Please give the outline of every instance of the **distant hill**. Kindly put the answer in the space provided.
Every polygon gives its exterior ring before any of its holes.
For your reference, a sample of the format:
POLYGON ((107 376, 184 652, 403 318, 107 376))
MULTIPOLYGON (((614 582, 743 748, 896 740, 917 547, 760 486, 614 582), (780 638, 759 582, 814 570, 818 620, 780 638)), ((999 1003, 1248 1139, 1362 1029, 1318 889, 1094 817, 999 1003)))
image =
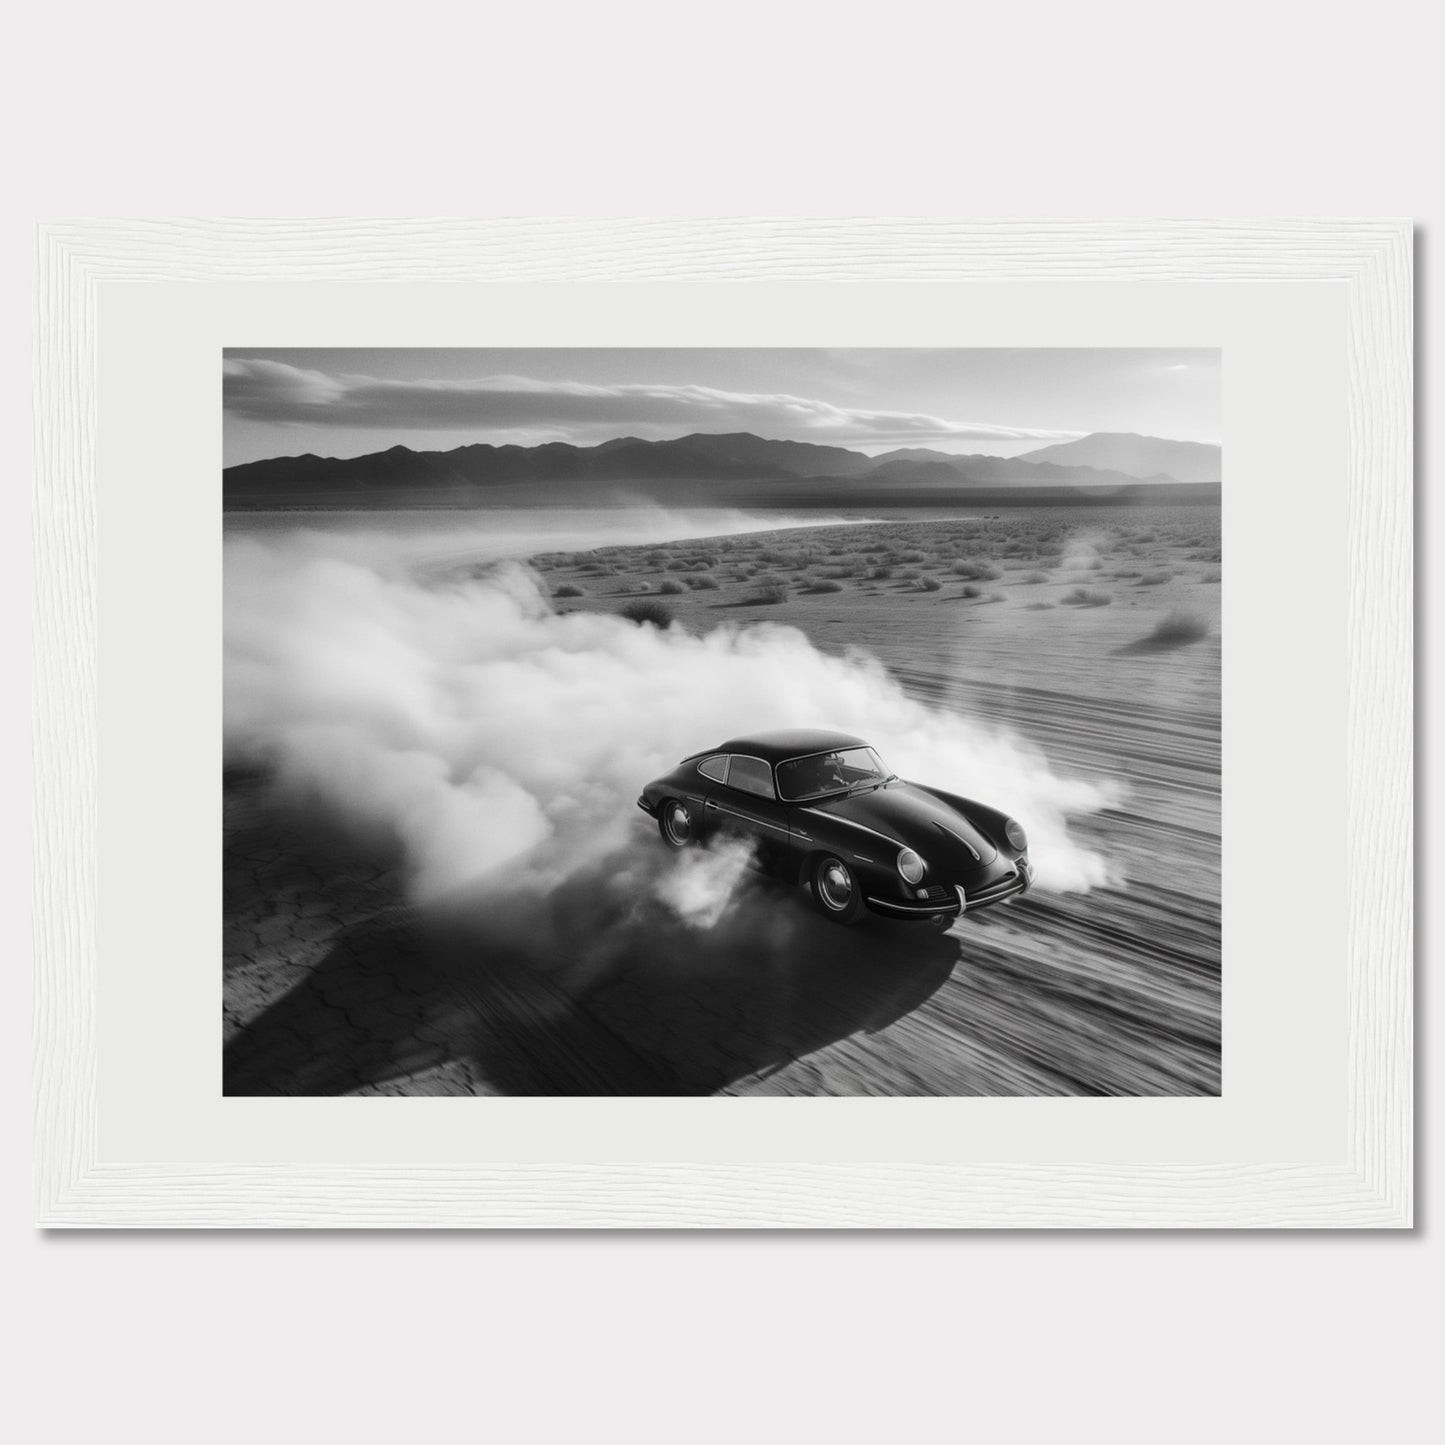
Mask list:
POLYGON ((1172 484, 1174 479, 1166 475, 1142 478, 1115 470, 977 455, 952 457, 945 460, 892 460, 875 467, 866 474, 869 479, 887 479, 906 485, 949 485, 1049 487, 1066 486, 1121 486, 1144 480, 1172 484))
MULTIPOLYGON (((367 507, 525 505, 533 497, 550 505, 582 505, 638 495, 696 506, 710 500, 740 501, 743 491, 754 506, 762 498, 788 502, 824 483, 837 487, 840 501, 865 487, 868 495, 964 492, 976 488, 1119 488, 1142 480, 1168 487, 1180 478, 1162 468, 1143 473, 1083 460, 1068 461, 1060 454, 1106 436, 1048 448, 1017 458, 953 455, 922 448, 904 448, 876 458, 845 448, 766 439, 748 433, 700 434, 654 442, 626 436, 590 448, 555 442, 532 447, 473 444, 446 451, 416 451, 401 445, 356 458, 329 458, 312 454, 268 459, 227 468, 223 475, 224 505, 230 509, 285 507, 367 507)), ((1198 446, 1151 438, 1126 438, 1162 449, 1198 446)), ((1134 466, 1151 454, 1146 446, 1134 448, 1134 466)), ((1215 481, 1218 474, 1218 448, 1199 448, 1215 453, 1215 481)))
POLYGON ((897 459, 872 468, 865 474, 871 481, 896 480, 910 484, 927 484, 931 482, 956 486, 968 479, 960 467, 949 461, 929 460, 897 459))
POLYGON ((749 433, 693 434, 677 442, 639 443, 661 448, 686 447, 695 456, 709 458, 717 465, 780 468, 797 476, 847 475, 872 470, 877 460, 862 453, 839 447, 761 438, 749 433))
POLYGON ((876 455, 871 459, 876 467, 889 464, 896 461, 940 462, 952 465, 970 459, 963 456, 934 449, 914 447, 910 448, 900 448, 876 455))
POLYGON ((1154 478, 1162 475, 1179 482, 1219 482, 1221 478, 1221 449, 1218 445, 1166 439, 1129 433, 1094 433, 1074 441, 1047 446, 1024 454, 1014 460, 1089 467, 1118 472, 1140 479, 1154 478))

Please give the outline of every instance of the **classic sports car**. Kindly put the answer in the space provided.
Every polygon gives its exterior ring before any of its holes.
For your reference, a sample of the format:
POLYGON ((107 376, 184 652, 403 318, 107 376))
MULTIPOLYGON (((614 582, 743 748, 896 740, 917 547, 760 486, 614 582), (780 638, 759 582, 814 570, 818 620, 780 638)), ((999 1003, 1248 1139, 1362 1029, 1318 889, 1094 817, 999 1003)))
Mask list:
POLYGON ((740 737, 684 759, 671 773, 646 785, 637 805, 656 820, 666 846, 677 850, 721 836, 742 836, 754 846, 758 867, 795 884, 808 886, 819 909, 830 919, 852 924, 870 910, 895 919, 929 920, 944 926, 965 912, 1011 900, 1029 888, 1034 878, 1023 827, 998 810, 924 785, 899 780, 863 739, 829 731, 791 729, 740 737))

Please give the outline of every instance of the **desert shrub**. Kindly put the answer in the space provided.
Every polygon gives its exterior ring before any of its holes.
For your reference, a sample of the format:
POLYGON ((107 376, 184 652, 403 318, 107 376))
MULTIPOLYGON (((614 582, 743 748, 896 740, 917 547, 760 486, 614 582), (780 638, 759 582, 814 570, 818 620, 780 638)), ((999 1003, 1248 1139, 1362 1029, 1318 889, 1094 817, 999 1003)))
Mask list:
POLYGON ((672 579, 667 579, 662 582, 658 588, 658 592, 663 595, 676 595, 681 594, 684 590, 682 584, 672 579))
POLYGON ((1007 600, 1006 594, 1001 592, 992 592, 986 600, 990 603, 1001 603, 1007 600))
POLYGON ((556 598, 574 598, 583 596, 584 594, 581 588, 571 584, 564 584, 557 587, 552 594, 556 598))
POLYGON ((1150 644, 1162 647, 1169 646, 1178 646, 1201 640, 1209 635, 1210 627, 1206 619, 1196 614, 1184 611, 1173 611, 1161 619, 1145 640, 1150 644))
POLYGON ((1172 580, 1173 573, 1164 569, 1143 574, 1140 578, 1138 586, 1151 586, 1164 584, 1172 580))
POLYGON ((1042 571, 1034 570, 1025 574, 1021 580, 1024 584, 1039 584, 1046 583, 1050 580, 1048 574, 1042 571))
POLYGON ((809 593, 816 594, 838 593, 843 590, 842 583, 834 580, 824 579, 815 582, 804 590, 809 593))
POLYGON ((708 572, 694 574, 685 579, 688 587, 693 590, 717 590, 719 585, 716 579, 708 572))
POLYGON ((1122 569, 1115 572, 1114 575, 1117 580, 1123 580, 1141 578, 1144 574, 1138 569, 1122 569))
POLYGON ((1055 604, 1044 602, 1034 602, 1025 605, 1025 610, 1052 610, 1055 604))
POLYGON ((997 580, 1003 576, 1002 569, 988 562, 974 559, 957 562, 950 568, 953 574, 972 581, 981 580, 997 580))
POLYGON ((918 586, 920 591, 931 593, 941 590, 942 583, 936 578, 931 576, 924 576, 918 579, 918 586))
POLYGON ((871 580, 887 580, 893 576, 893 568, 888 565, 876 565, 870 571, 869 576, 871 580))
POLYGON ((926 559, 924 552, 914 551, 906 551, 898 554, 896 558, 897 561, 904 564, 916 564, 924 562, 926 559))
POLYGON ((672 624, 673 618, 671 611, 665 604, 654 600, 645 600, 630 603, 622 608, 619 615, 627 620, 640 625, 651 625, 664 630, 672 624))
POLYGON ((963 586, 961 595, 966 598, 977 598, 982 596, 982 588, 971 583, 963 586))
POLYGON ((667 561, 667 570, 672 571, 682 571, 687 569, 690 564, 684 560, 678 559, 667 561))
POLYGON ((1109 605, 1113 600, 1111 594, 1087 589, 1080 587, 1075 587, 1072 591, 1059 600, 1065 605, 1083 607, 1095 607, 1109 605))
POLYGON ((777 604, 785 600, 788 594, 788 585, 783 579, 776 577, 763 577, 758 580, 754 601, 769 604, 777 604))
POLYGON ((900 580, 907 581, 918 581, 921 575, 919 569, 915 568, 906 568, 897 574, 900 580))
POLYGON ((1221 582, 1221 574, 1216 572, 1203 575, 1200 580, 1205 583, 1210 584, 1217 584, 1221 582))
POLYGON ((889 545, 882 543, 873 543, 860 547, 859 551, 864 554, 880 554, 890 552, 889 545))

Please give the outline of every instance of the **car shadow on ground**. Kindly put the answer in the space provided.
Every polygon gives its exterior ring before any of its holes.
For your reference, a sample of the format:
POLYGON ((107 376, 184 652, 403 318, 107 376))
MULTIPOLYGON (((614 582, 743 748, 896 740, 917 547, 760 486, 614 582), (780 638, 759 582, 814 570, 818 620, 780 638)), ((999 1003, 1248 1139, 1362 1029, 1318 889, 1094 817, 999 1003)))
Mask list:
POLYGON ((316 968, 238 1033, 225 1050, 225 1093, 232 1095, 333 1095, 404 1079, 454 1060, 465 1060, 481 1090, 514 1095, 708 1095, 745 1076, 765 1072, 859 1031, 878 1032, 914 1010, 946 982, 959 955, 957 939, 924 927, 868 920, 846 929, 817 916, 800 893, 750 881, 711 928, 693 928, 666 908, 581 878, 546 896, 473 903, 441 910, 392 909, 341 932, 316 968))

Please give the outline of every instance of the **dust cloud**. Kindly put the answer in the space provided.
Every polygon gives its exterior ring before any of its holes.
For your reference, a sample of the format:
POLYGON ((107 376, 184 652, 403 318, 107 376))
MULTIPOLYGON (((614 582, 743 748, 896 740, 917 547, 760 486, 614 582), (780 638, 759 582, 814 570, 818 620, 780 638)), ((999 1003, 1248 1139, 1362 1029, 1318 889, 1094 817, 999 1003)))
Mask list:
POLYGON ((360 835, 374 836, 400 852, 414 901, 429 904, 474 888, 537 896, 594 873, 603 860, 633 858, 642 886, 692 928, 710 928, 726 907, 747 860, 733 853, 677 858, 665 856, 634 803, 643 784, 690 754, 738 733, 787 726, 825 726, 865 736, 898 774, 1003 807, 1026 825, 1042 889, 1082 891, 1108 881, 1106 861, 1070 834, 1068 822, 1118 801, 1105 786, 1057 776, 1043 755, 1014 736, 910 699, 877 660, 861 652, 825 655, 794 627, 770 622, 721 626, 702 634, 637 625, 601 612, 555 613, 536 576, 521 562, 507 559, 464 581, 420 568, 417 541, 367 533, 289 531, 228 536, 225 548, 225 751, 228 765, 265 768, 289 803, 360 835))

